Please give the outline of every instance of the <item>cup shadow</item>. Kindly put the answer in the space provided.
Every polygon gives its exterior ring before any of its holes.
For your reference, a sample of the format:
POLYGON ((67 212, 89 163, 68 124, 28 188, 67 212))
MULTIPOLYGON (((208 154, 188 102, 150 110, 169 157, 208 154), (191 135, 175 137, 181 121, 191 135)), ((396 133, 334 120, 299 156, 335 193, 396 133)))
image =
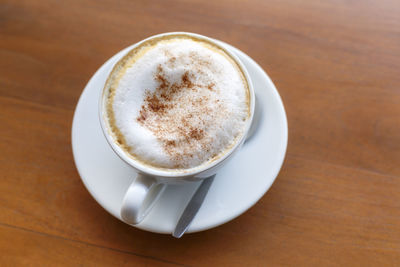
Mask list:
POLYGON ((255 106, 253 120, 251 125, 247 136, 245 142, 246 143, 252 139, 255 136, 261 120, 263 111, 263 108, 260 103, 259 97, 257 97, 257 94, 255 89, 255 106))

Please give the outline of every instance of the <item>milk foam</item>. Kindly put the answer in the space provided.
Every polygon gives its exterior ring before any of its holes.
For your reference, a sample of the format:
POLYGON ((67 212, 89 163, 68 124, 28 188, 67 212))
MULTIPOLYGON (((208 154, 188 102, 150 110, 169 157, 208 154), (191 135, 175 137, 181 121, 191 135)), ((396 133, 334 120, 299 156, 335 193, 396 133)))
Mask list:
POLYGON ((232 60, 222 51, 205 42, 180 37, 162 40, 144 48, 136 53, 141 55, 132 58, 120 72, 119 77, 111 87, 112 92, 109 105, 112 110, 108 115, 114 117, 109 119, 112 129, 120 138, 126 150, 135 158, 156 167, 171 169, 188 169, 196 167, 216 158, 233 146, 244 131, 249 114, 249 104, 248 89, 242 73, 232 60))

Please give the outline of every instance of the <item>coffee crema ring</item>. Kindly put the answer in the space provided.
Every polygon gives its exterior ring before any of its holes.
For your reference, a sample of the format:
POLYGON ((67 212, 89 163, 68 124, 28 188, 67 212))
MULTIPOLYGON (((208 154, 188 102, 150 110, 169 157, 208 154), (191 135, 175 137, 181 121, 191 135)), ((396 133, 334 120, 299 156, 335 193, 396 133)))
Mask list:
POLYGON ((134 158, 145 164, 161 169, 190 169, 212 161, 220 157, 233 146, 244 133, 246 122, 250 116, 249 91, 246 79, 234 60, 221 49, 206 41, 187 36, 173 35, 143 43, 128 53, 114 68, 106 84, 107 101, 106 106, 108 125, 117 143, 134 158))

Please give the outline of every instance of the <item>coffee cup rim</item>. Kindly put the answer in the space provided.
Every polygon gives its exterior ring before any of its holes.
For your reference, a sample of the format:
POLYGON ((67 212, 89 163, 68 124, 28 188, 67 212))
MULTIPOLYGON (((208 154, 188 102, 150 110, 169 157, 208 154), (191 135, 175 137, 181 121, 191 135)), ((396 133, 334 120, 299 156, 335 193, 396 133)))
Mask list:
POLYGON ((239 148, 244 141, 248 133, 253 120, 255 105, 255 95, 253 85, 249 73, 239 58, 216 40, 199 34, 188 32, 168 32, 151 36, 138 42, 133 45, 129 46, 129 50, 115 63, 109 75, 114 72, 118 63, 134 49, 144 43, 157 38, 161 38, 165 36, 178 35, 187 36, 208 42, 225 52, 239 67, 246 80, 249 91, 250 113, 244 132, 240 138, 231 148, 219 158, 207 164, 203 164, 197 167, 186 169, 180 169, 176 171, 172 169, 165 169, 148 165, 141 162, 132 157, 115 142, 105 121, 106 120, 104 112, 105 100, 105 93, 109 76, 108 77, 101 91, 98 111, 100 123, 104 136, 111 147, 121 159, 140 173, 155 177, 166 178, 182 179, 190 177, 195 177, 200 174, 218 166, 228 158, 234 152, 239 148))

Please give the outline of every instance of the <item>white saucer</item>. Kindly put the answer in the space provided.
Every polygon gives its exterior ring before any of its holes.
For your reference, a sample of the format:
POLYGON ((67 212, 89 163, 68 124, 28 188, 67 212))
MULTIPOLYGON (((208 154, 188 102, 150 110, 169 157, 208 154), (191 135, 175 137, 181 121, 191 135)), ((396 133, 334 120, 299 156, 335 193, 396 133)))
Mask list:
MULTIPOLYGON (((286 152, 288 131, 285 111, 279 95, 273 83, 260 66, 244 53, 233 47, 221 42, 237 55, 248 70, 255 89, 260 116, 255 134, 244 144, 240 150, 217 175, 202 206, 187 232, 194 232, 206 230, 230 221, 244 212, 252 206, 263 196, 273 183, 282 165, 286 152)), ((103 134, 99 123, 98 112, 98 106, 99 96, 107 77, 113 66, 130 48, 130 46, 112 57, 97 71, 88 83, 81 96, 75 111, 72 128, 72 147, 76 166, 83 182, 88 190, 98 203, 110 213, 120 220, 120 209, 123 197, 128 187, 136 176, 135 171, 125 163, 112 151, 103 134)), ((193 182, 182 185, 169 185, 150 213, 140 224, 134 227, 153 232, 169 234, 173 231, 181 213, 200 182, 193 182)))

